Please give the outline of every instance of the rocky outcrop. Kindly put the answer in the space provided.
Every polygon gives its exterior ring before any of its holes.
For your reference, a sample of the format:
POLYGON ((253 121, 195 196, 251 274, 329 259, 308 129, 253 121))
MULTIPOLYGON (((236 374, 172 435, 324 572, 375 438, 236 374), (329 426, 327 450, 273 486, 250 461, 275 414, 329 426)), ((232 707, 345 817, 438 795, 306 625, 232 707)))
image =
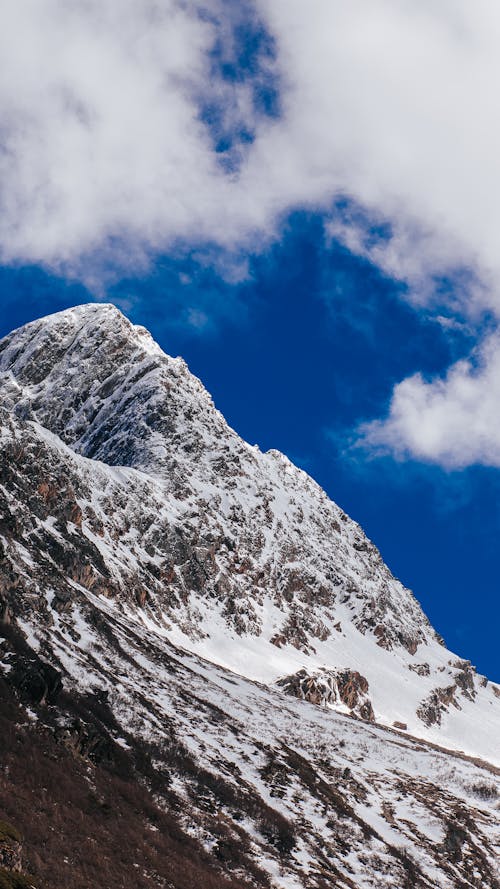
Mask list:
POLYGON ((374 722, 375 717, 372 705, 368 695, 368 680, 358 672, 348 669, 335 671, 324 669, 311 674, 303 669, 296 673, 278 680, 276 684, 286 692, 296 697, 320 706, 344 705, 349 711, 350 715, 355 716, 370 722, 374 722))
POLYGON ((447 712, 450 705, 460 710, 460 706, 456 696, 457 686, 454 684, 449 686, 433 690, 427 698, 423 700, 417 709, 417 715, 426 726, 441 725, 442 715, 447 712))
POLYGON ((473 701, 477 693, 475 684, 476 672, 470 661, 457 660, 452 666, 459 668, 455 674, 455 681, 463 696, 473 701))
POLYGON ((410 663, 408 666, 409 669, 415 673, 420 676, 430 676, 430 667, 428 663, 424 663, 418 664, 410 663))
POLYGON ((21 836, 18 830, 8 822, 0 820, 0 873, 2 869, 16 873, 20 873, 23 869, 21 836))
MULTIPOLYGON (((55 703, 62 689, 62 680, 60 672, 49 664, 44 662, 34 654, 30 657, 17 656, 11 665, 7 678, 8 683, 16 688, 21 698, 29 703, 43 705, 55 703)), ((8 660, 8 648, 7 650, 7 662, 8 660)))
POLYGON ((38 889, 33 878, 28 876, 23 872, 25 868, 25 855, 20 832, 11 824, 4 820, 0 820, 0 889, 38 889))
MULTIPOLYGON (((452 669, 451 674, 454 682, 446 687, 439 687, 433 690, 427 698, 421 702, 417 709, 417 715, 426 726, 441 725, 443 714, 449 711, 450 705, 459 711, 462 706, 460 702, 461 698, 471 701, 475 700, 479 687, 486 687, 483 682, 478 682, 476 687, 477 673, 471 662, 458 659, 454 661, 449 661, 449 665, 452 669)), ((426 668, 429 665, 409 665, 414 670, 421 675, 429 676, 430 670, 426 670, 422 675, 421 671, 422 666, 426 668)))

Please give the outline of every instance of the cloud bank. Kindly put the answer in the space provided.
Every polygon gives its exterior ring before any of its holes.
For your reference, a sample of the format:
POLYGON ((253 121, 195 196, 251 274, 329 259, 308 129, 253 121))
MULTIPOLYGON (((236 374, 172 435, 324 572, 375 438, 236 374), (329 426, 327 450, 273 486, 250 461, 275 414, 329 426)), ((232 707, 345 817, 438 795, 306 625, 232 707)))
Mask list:
MULTIPOLYGON (((203 3, 168 0, 82 0, 76 3, 6 0, 0 11, 0 105, 2 112, 0 173, 2 218, 0 237, 4 258, 53 262, 75 259, 107 241, 117 249, 125 241, 160 249, 183 237, 235 245, 258 233, 271 234, 280 215, 296 205, 330 209, 338 195, 346 195, 392 226, 392 237, 372 255, 393 274, 414 278, 465 263, 486 276, 497 273, 500 262, 496 236, 500 186, 497 168, 500 145, 500 116, 494 94, 500 73, 500 11, 488 0, 471 5, 464 0, 414 3, 406 0, 316 0, 307 7, 299 0, 231 4, 220 0, 203 3), (262 71, 257 50, 250 62, 234 49, 238 28, 253 38, 256 21, 265 29, 275 50, 262 71), (224 165, 215 147, 207 107, 225 134, 247 133, 237 167, 224 165), (279 72, 280 114, 268 115, 253 99, 253 79, 261 86, 279 72), (223 64, 214 68, 215 53, 223 64)), ((332 232, 365 249, 354 224, 334 218, 332 232)))
MULTIPOLYGON (((39 263, 88 278, 97 262, 125 272, 180 244, 211 244, 236 257, 235 267, 241 267, 242 255, 278 236, 281 218, 294 207, 310 207, 325 213, 325 232, 381 267, 387 274, 409 283, 409 299, 428 307, 436 303, 436 280, 445 276, 456 283, 446 297, 445 311, 477 318, 485 311, 500 316, 500 175, 500 112, 496 95, 500 74, 500 8, 490 0, 318 0, 243 0, 236 4, 223 0, 122 0, 80 0, 71 4, 61 0, 5 0, 0 9, 0 256, 3 262, 39 263)), ((498 339, 484 346, 481 368, 464 361, 452 368, 445 380, 426 381, 417 376, 402 382, 395 390, 387 419, 363 430, 367 444, 455 466, 478 461, 499 464, 500 424, 486 423, 497 400, 498 339)))
POLYGON ((83 0, 79 2, 23 0, 7 2, 0 7, 0 248, 3 261, 39 262, 80 272, 90 253, 104 251, 120 268, 184 239, 232 244, 252 226, 252 207, 240 208, 236 200, 233 175, 229 174, 213 142, 227 132, 234 133, 257 126, 262 112, 254 106, 251 77, 229 78, 223 69, 235 64, 235 32, 242 17, 251 28, 252 17, 241 3, 241 16, 228 5, 212 1, 206 10, 200 4, 173 0, 83 0))

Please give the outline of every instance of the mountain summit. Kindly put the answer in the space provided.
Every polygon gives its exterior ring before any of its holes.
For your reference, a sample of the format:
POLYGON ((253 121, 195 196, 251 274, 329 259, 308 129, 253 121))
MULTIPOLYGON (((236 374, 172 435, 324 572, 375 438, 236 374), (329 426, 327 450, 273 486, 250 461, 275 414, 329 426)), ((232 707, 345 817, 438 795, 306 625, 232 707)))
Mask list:
MULTIPOLYGON (((144 329, 133 325, 112 305, 91 304, 64 311, 20 328, 0 343, 0 370, 5 406, 16 417, 56 436, 73 452, 95 462, 77 461, 67 449, 60 452, 82 518, 77 531, 86 545, 87 588, 101 591, 178 643, 253 679, 282 682, 282 686, 302 692, 307 684, 328 704, 350 711, 335 676, 339 672, 363 676, 359 699, 377 722, 406 724, 412 732, 483 756, 498 753, 487 733, 492 710, 499 719, 500 701, 470 666, 442 647, 412 594, 393 578, 373 544, 313 480, 276 450, 264 454, 242 441, 215 408, 210 396, 181 359, 167 357, 144 329), (483 733, 468 733, 471 714, 480 710, 483 733), (119 481, 109 467, 120 467, 123 481, 119 481), (89 478, 95 466, 96 482, 89 478)), ((67 587, 63 569, 60 584, 67 587)))
MULTIPOLYGON (((66 724, 59 692, 105 697, 116 728, 106 728, 109 743, 134 750, 139 738, 162 773, 168 742, 179 730, 191 757, 213 771, 216 761, 205 751, 221 744, 224 780, 269 804, 269 775, 280 818, 300 818, 312 835, 299 831, 286 852, 258 845, 265 875, 249 878, 261 886, 403 886, 411 867, 388 849, 399 836, 394 778, 386 778, 388 795, 377 819, 367 815, 367 796, 380 794, 380 776, 390 760, 402 756, 411 775, 405 793, 422 769, 443 814, 439 774, 451 752, 436 754, 437 771, 414 738, 488 761, 487 802, 492 804, 491 775, 500 761, 500 689, 444 647, 410 591, 395 579, 364 532, 310 478, 276 450, 265 453, 243 441, 229 426, 183 360, 166 356, 144 328, 133 326, 114 306, 90 303, 27 324, 0 342, 1 428, 0 547, 0 609, 13 637, 1 663, 16 695, 30 695, 37 707, 60 708, 59 725, 66 724), (354 837, 368 825, 376 840, 372 857, 394 856, 383 881, 373 861, 361 878, 362 848, 354 843, 356 863, 339 870, 339 847, 333 851, 335 883, 313 868, 315 836, 328 833, 325 800, 312 788, 320 769, 309 739, 332 776, 328 736, 354 747, 346 770, 367 756, 372 777, 358 776, 366 791, 345 791, 354 837), (297 781, 310 787, 300 806, 289 789, 297 781), (253 733, 234 745, 250 719, 253 733), (253 763, 252 746, 259 751, 260 765, 253 763), (320 809, 326 820, 319 830, 320 809)), ((490 865, 468 853, 482 882, 456 884, 445 869, 445 839, 427 874, 421 860, 412 886, 430 886, 432 868, 441 868, 441 886, 496 885, 490 865)), ((257 842, 248 801, 216 803, 238 836, 236 810, 242 809, 239 832, 257 842)), ((182 827, 213 849, 215 826, 201 828, 199 800, 182 827)), ((180 799, 190 796, 190 782, 175 759, 171 779, 180 799)), ((459 758, 464 773, 453 792, 469 806, 464 782, 484 781, 468 773, 476 767, 459 758)), ((436 812, 422 816, 416 829, 424 837, 424 818, 437 819, 436 812)), ((46 711, 33 717, 47 725, 46 711)))

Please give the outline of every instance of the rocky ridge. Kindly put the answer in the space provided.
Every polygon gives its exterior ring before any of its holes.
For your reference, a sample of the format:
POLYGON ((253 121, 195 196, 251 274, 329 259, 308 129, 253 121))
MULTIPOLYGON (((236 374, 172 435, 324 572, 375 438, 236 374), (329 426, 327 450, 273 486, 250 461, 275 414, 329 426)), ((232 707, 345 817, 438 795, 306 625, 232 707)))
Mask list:
POLYGON ((167 357, 142 328, 133 327, 113 306, 83 306, 28 325, 0 342, 0 371, 5 407, 22 420, 31 420, 58 437, 78 454, 114 466, 134 468, 161 482, 161 491, 189 531, 198 532, 202 576, 181 578, 187 592, 211 592, 228 603, 227 616, 241 633, 260 633, 263 624, 256 608, 268 591, 284 613, 297 610, 297 616, 278 626, 276 636, 306 649, 328 629, 319 622, 308 629, 304 605, 327 608, 340 599, 348 600, 352 619, 362 631, 373 632, 379 644, 389 648, 402 645, 411 651, 434 634, 415 600, 391 576, 376 550, 360 530, 309 477, 275 450, 264 454, 242 441, 226 422, 199 381, 190 374, 183 360, 167 357), (245 610, 232 607, 235 599, 245 599, 245 610), (211 558, 218 569, 205 577, 211 558), (211 528, 203 538, 199 533, 204 526, 211 528), (306 541, 304 529, 312 534, 306 541))

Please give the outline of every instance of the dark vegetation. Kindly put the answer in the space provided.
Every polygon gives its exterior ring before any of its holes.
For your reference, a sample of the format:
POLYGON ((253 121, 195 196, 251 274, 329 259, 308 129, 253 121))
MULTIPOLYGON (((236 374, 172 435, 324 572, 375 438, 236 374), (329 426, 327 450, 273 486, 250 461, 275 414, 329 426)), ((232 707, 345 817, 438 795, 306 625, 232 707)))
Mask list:
POLYGON ((120 889, 163 887, 167 889, 248 889, 249 883, 245 876, 227 875, 231 869, 244 874, 252 870, 260 885, 266 884, 238 844, 225 825, 221 822, 220 839, 213 856, 208 854, 199 843, 185 833, 179 825, 179 804, 168 790, 168 776, 155 773, 146 750, 127 751, 115 743, 109 731, 117 725, 103 696, 68 694, 52 671, 28 648, 13 627, 2 626, 4 652, 10 651, 13 667, 5 679, 0 678, 0 840, 22 841, 23 869, 34 876, 29 878, 9 870, 0 870, 0 889, 21 889, 33 885, 40 889, 94 889, 98 886, 120 889), (31 721, 23 704, 27 704, 38 712, 39 721, 31 721), (158 803, 160 786, 163 785, 162 806, 158 803), (153 791, 147 775, 157 783, 153 791))
MULTIPOLYGON (((94 878, 103 886, 129 886, 132 867, 135 886, 192 887, 203 873, 203 889, 238 889, 248 880, 262 888, 270 882, 253 857, 247 833, 239 823, 247 817, 279 857, 287 858, 297 844, 290 822, 261 798, 255 789, 236 776, 237 781, 224 777, 215 763, 216 774, 198 764, 176 734, 174 725, 163 722, 165 739, 162 745, 142 742, 118 725, 103 691, 87 694, 66 691, 62 675, 30 648, 14 622, 0 626, 4 639, 0 646, 11 667, 0 687, 0 812, 18 824, 25 837, 31 870, 54 886, 52 869, 57 862, 58 889, 94 888, 94 878), (210 856, 178 826, 183 804, 170 788, 170 773, 182 774, 200 828, 216 840, 210 856), (39 714, 39 723, 28 721, 22 704, 39 714), (125 749, 113 740, 121 736, 129 746, 125 749), (81 873, 83 882, 74 882, 75 867, 81 873)), ((218 722, 227 717, 222 711, 211 714, 218 722)))
MULTIPOLYGON (((149 790, 136 780, 120 775, 120 769, 99 766, 58 742, 50 730, 36 727, 27 720, 6 684, 0 679, 0 806, 4 819, 15 824, 23 838, 24 867, 36 876, 35 886, 45 889, 93 889, 97 886, 145 889, 156 886, 190 889, 195 886, 211 889, 242 889, 249 884, 243 880, 223 877, 216 865, 197 843, 180 829, 174 814, 160 810, 149 790)), ((0 876, 0 889, 4 886, 15 889, 32 884, 22 882, 22 877, 12 874, 0 876)))
POLYGON ((6 821, 0 820, 0 843, 11 842, 13 841, 19 843, 21 840, 21 835, 19 831, 12 825, 6 821))
POLYGON ((32 889, 33 885, 33 878, 25 876, 25 875, 0 868, 0 889, 32 889))

